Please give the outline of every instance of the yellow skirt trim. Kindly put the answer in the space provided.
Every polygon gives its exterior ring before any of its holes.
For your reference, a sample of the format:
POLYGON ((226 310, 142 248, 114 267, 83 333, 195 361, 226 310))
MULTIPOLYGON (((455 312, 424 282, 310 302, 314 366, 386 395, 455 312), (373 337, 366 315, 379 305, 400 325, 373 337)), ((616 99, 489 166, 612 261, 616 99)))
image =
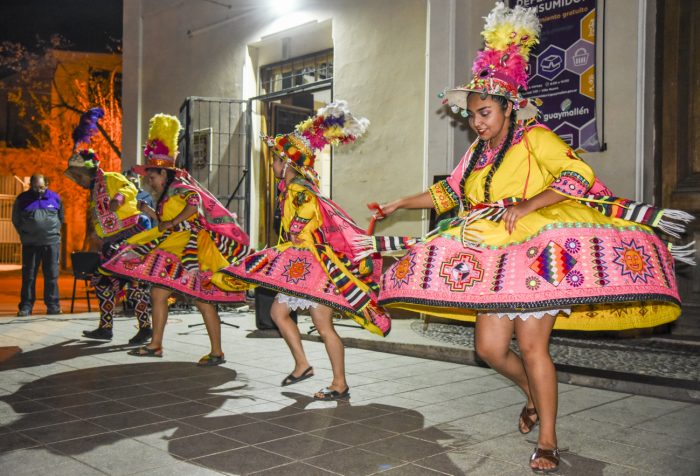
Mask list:
MULTIPOLYGON (((562 330, 593 331, 613 331, 640 328, 650 328, 675 321, 681 315, 681 308, 674 303, 658 302, 641 302, 637 303, 623 303, 594 305, 572 306, 571 316, 558 316, 553 329, 562 330)), ((476 322, 476 310, 441 307, 402 303, 394 303, 384 306, 389 309, 401 309, 459 321, 476 322)))

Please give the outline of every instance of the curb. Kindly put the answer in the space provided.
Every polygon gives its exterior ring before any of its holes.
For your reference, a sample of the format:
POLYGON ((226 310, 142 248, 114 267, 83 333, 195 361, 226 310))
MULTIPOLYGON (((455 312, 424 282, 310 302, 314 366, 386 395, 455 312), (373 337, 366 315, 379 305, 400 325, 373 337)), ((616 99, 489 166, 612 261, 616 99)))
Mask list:
MULTIPOLYGON (((652 376, 597 369, 561 364, 556 364, 558 382, 563 383, 639 395, 693 403, 700 403, 700 382, 695 381, 652 376)), ((477 356, 475 350, 434 345, 411 344, 343 337, 342 341, 348 347, 440 361, 483 367, 488 367, 477 356)), ((317 342, 322 342, 321 336, 309 335, 302 332, 302 340, 317 342)))

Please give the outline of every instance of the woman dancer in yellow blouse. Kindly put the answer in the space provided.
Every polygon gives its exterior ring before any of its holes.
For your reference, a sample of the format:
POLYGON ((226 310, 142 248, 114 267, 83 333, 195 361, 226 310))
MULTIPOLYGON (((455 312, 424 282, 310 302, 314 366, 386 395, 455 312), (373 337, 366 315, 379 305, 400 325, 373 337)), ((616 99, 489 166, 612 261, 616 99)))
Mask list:
POLYGON ((158 115, 151 120, 148 144, 145 151, 146 163, 133 169, 137 173, 147 175, 150 186, 158 197, 155 211, 140 201, 139 208, 159 223, 158 227, 131 237, 114 258, 103 264, 103 268, 112 273, 151 283, 151 298, 153 310, 153 335, 151 343, 128 353, 141 357, 161 357, 163 353, 162 344, 168 312, 168 299, 174 292, 193 298, 195 305, 202 314, 210 340, 211 351, 198 362, 200 366, 218 365, 225 362, 221 343, 220 322, 215 303, 245 302, 243 286, 237 286, 233 279, 221 284, 221 289, 211 283, 212 273, 248 253, 248 236, 238 227, 234 216, 184 170, 176 168, 177 142, 180 125, 176 116, 158 115))
POLYGON ((321 401, 350 398, 349 387, 345 377, 344 346, 333 325, 332 314, 334 309, 351 318, 371 332, 384 336, 390 331, 390 316, 375 305, 381 268, 381 259, 378 253, 356 261, 352 244, 354 239, 365 234, 339 206, 321 194, 318 188, 318 178, 313 167, 317 152, 329 144, 351 143, 365 131, 369 121, 352 115, 344 101, 337 101, 319 110, 316 116, 300 123, 292 133, 266 138, 273 156, 273 169, 275 177, 280 180, 280 203, 282 220, 279 245, 252 254, 216 274, 214 278, 218 285, 218 277, 227 277, 279 291, 271 309, 271 316, 290 349, 295 361, 295 369, 282 381, 282 387, 313 377, 313 371, 304 352, 299 331, 289 314, 293 310, 308 309, 326 347, 333 372, 333 382, 313 396, 321 401))
POLYGON ((375 237, 364 242, 369 252, 409 247, 409 252, 383 275, 379 303, 388 308, 397 307, 449 318, 476 321, 476 351, 490 366, 517 384, 528 398, 517 423, 521 433, 529 433, 540 422, 538 441, 529 463, 534 472, 551 472, 559 466, 559 453, 555 428, 557 409, 557 377, 548 346, 551 329, 601 330, 649 327, 673 321, 680 313, 678 293, 673 274, 674 258, 687 260, 688 249, 672 255, 650 226, 675 236, 692 216, 676 210, 664 210, 614 197, 596 178, 592 170, 555 133, 532 120, 537 112, 535 105, 522 97, 519 89, 527 86, 527 52, 537 41, 540 26, 534 12, 518 6, 511 10, 499 2, 486 20, 486 48, 479 53, 473 67, 474 79, 467 85, 444 92, 444 98, 457 112, 461 109, 478 137, 450 177, 419 194, 397 200, 381 207, 386 216, 401 208, 434 208, 439 214, 459 206, 459 217, 445 220, 424 240, 375 237), (514 331, 520 350, 520 356, 509 348, 514 331))

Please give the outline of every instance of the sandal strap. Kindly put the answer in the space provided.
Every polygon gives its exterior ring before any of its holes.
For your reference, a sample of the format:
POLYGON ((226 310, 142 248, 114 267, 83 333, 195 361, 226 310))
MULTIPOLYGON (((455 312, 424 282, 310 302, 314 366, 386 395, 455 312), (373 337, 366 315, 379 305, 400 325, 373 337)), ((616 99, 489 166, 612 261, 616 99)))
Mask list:
POLYGON ((320 393, 324 395, 341 395, 345 394, 349 392, 349 387, 346 387, 346 389, 342 391, 332 390, 327 387, 325 387, 321 389, 316 393, 320 393))
POLYGON ((162 352, 162 347, 154 348, 149 348, 146 346, 142 346, 135 349, 133 349, 128 352, 130 355, 143 356, 151 355, 155 355, 162 352))
POLYGON ((536 408, 528 408, 525 405, 522 410, 519 418, 523 422, 523 426, 529 431, 531 431, 533 427, 537 424, 537 419, 529 418, 533 416, 537 416, 536 408))
POLYGON ((530 460, 533 461, 537 459, 544 459, 548 460, 556 465, 558 465, 560 461, 560 452, 558 448, 548 449, 536 448, 531 457, 530 460))
POLYGON ((293 372, 288 375, 283 381, 283 384, 286 383, 289 385, 303 380, 313 375, 313 367, 309 367, 303 371, 299 376, 294 376, 293 372))

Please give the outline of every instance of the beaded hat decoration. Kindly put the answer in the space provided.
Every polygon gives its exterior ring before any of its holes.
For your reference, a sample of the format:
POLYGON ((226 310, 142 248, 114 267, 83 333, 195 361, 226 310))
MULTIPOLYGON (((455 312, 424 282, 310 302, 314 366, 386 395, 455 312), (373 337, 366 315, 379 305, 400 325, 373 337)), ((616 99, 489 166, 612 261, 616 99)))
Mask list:
POLYGON ((68 168, 73 167, 91 169, 98 167, 99 163, 99 158, 93 149, 89 148, 78 149, 80 144, 89 145, 92 137, 98 132, 98 122, 104 115, 103 109, 97 107, 90 109, 81 115, 79 123, 73 131, 72 136, 74 142, 73 147, 73 153, 68 162, 68 168))
POLYGON ((443 100, 443 104, 449 105, 454 113, 461 113, 462 117, 467 117, 467 98, 469 93, 474 92, 484 95, 496 95, 501 96, 512 102, 518 120, 525 120, 535 117, 538 112, 537 106, 531 101, 523 97, 521 92, 527 89, 528 75, 528 61, 530 50, 538 43, 541 27, 534 8, 525 8, 519 5, 512 8, 506 7, 503 2, 497 2, 494 8, 485 19, 485 25, 482 34, 485 46, 477 55, 472 67, 473 78, 468 84, 451 89, 447 89, 438 95, 443 100))
POLYGON ((361 117, 356 117, 350 112, 346 101, 339 100, 319 109, 316 115, 297 124, 294 131, 288 134, 281 134, 274 137, 264 135, 263 139, 273 152, 303 173, 315 176, 313 169, 317 151, 321 150, 328 144, 335 146, 342 144, 352 143, 365 133, 369 125, 369 120, 361 117))
POLYGON ((144 176, 148 168, 176 169, 176 160, 178 153, 178 139, 181 128, 180 120, 175 116, 164 114, 157 114, 149 120, 149 129, 148 138, 144 152, 145 163, 132 168, 133 171, 144 176))

